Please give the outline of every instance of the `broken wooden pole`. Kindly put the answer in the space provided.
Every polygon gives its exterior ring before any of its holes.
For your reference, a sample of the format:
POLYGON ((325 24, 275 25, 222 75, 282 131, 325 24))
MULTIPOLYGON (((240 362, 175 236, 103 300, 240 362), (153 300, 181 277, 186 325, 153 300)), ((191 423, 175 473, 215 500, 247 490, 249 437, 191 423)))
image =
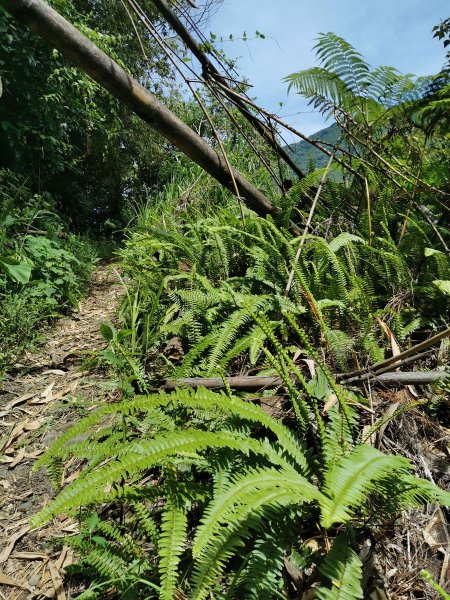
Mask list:
MULTIPOLYGON (((276 388, 284 385, 281 378, 277 376, 235 376, 237 377, 213 378, 215 377, 205 378, 181 378, 166 381, 162 387, 165 390, 171 390, 181 387, 204 387, 210 389, 223 389, 227 386, 233 389, 241 391, 255 391, 276 388)), ((376 376, 370 378, 370 385, 392 386, 415 385, 429 385, 443 380, 450 377, 449 372, 437 371, 397 372, 387 373, 376 376)), ((355 380, 355 384, 359 383, 355 380)))
MULTIPOLYGON (((260 216, 275 215, 279 212, 269 200, 236 170, 232 169, 232 176, 224 159, 195 132, 167 108, 149 91, 52 8, 41 0, 0 0, 0 5, 18 20, 40 36, 44 42, 60 51, 62 55, 85 72, 94 80, 125 104, 142 119, 190 158, 220 183, 241 199, 260 216)), ((290 226, 295 234, 300 235, 300 229, 294 224, 290 226)))

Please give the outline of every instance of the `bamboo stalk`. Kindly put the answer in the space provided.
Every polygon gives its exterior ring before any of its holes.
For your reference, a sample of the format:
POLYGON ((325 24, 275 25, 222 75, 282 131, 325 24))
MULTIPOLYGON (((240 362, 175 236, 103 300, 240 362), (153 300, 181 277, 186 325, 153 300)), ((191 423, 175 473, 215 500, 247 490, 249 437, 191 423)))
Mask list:
POLYGON ((208 57, 201 49, 193 37, 170 7, 166 0, 152 0, 157 9, 183 41, 201 64, 203 71, 203 77, 206 82, 213 80, 219 82, 222 86, 224 93, 227 97, 263 138, 279 155, 289 166, 299 178, 303 178, 304 174, 286 150, 279 145, 272 131, 252 113, 249 110, 245 103, 237 97, 229 87, 225 79, 222 77, 208 57))
MULTIPOLYGON (((210 389, 224 389, 227 387, 241 391, 255 391, 280 387, 284 384, 279 376, 238 376, 236 377, 214 378, 184 378, 168 380, 163 384, 162 389, 167 390, 173 390, 179 387, 204 387, 210 389)), ((396 372, 370 376, 371 384, 392 385, 425 385, 443 380, 449 377, 449 373, 442 371, 419 371, 415 372, 396 372)))
MULTIPOLYGON (((426 350, 426 351, 410 357, 408 357, 400 361, 376 371, 375 375, 378 376, 388 372, 394 371, 399 368, 415 362, 430 355, 434 351, 430 350, 426 350)), ((345 380, 343 383, 348 384, 354 382, 362 382, 372 378, 374 375, 374 373, 370 372, 365 374, 355 376, 345 380)))

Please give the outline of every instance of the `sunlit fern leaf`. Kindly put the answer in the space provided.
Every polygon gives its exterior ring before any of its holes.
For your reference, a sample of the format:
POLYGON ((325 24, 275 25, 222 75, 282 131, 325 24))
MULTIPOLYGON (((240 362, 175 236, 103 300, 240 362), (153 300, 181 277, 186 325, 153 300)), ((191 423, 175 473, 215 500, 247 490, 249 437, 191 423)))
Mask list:
POLYGON ((412 475, 404 475, 399 482, 398 500, 399 506, 406 506, 410 505, 417 506, 422 506, 428 503, 438 504, 445 506, 450 506, 450 492, 442 489, 432 482, 424 479, 418 478, 412 475))
POLYGON ((216 328, 212 328, 209 334, 203 337, 197 344, 193 345, 184 357, 181 365, 176 368, 174 375, 179 378, 188 377, 192 375, 200 359, 204 354, 207 349, 214 345, 216 337, 216 328))
MULTIPOLYGON (((272 417, 259 406, 250 402, 245 401, 235 396, 230 397, 201 387, 195 391, 188 389, 179 389, 175 394, 164 396, 167 401, 173 401, 174 405, 187 406, 185 407, 216 409, 226 414, 230 414, 241 419, 249 421, 257 425, 265 427, 275 435, 283 452, 294 460, 297 467, 302 474, 307 475, 310 470, 306 459, 304 445, 302 441, 296 437, 294 433, 280 421, 272 417)), ((153 396, 137 398, 131 411, 153 405, 164 400, 163 396, 153 396)), ((129 404, 124 408, 128 409, 129 404)))
POLYGON ((270 495, 271 491, 282 490, 291 494, 291 503, 296 504, 318 500, 321 495, 317 488, 293 469, 286 471, 276 471, 272 469, 262 469, 243 473, 230 479, 224 487, 217 488, 213 499, 205 511, 194 541, 193 550, 194 557, 200 557, 211 539, 220 534, 220 530, 236 520, 236 511, 240 511, 248 503, 251 510, 253 497, 263 497, 265 493, 270 495))
POLYGON ((278 454, 276 450, 268 444, 236 434, 221 432, 210 432, 191 429, 177 433, 171 433, 169 437, 164 433, 149 441, 130 443, 128 453, 79 478, 62 490, 60 494, 32 518, 32 526, 36 527, 50 519, 55 515, 77 507, 100 502, 116 497, 120 497, 122 490, 120 482, 133 477, 157 465, 163 464, 168 458, 176 456, 180 453, 193 453, 200 452, 209 448, 229 448, 245 454, 253 453, 269 458, 274 464, 290 466, 288 462, 278 454))
POLYGON ((247 310, 247 306, 251 306, 252 310, 259 312, 261 311, 265 312, 271 306, 271 296, 250 296, 246 295, 241 299, 237 297, 238 301, 245 301, 245 306, 234 311, 230 317, 224 321, 215 334, 215 342, 208 356, 208 362, 210 366, 207 374, 211 373, 217 365, 221 356, 231 345, 238 337, 240 329, 251 320, 251 316, 247 310))
POLYGON ((359 236, 346 232, 340 234, 328 242, 328 246, 332 253, 336 253, 342 248, 349 244, 356 243, 365 243, 363 239, 359 236))
POLYGON ((314 596, 317 600, 357 600, 363 598, 363 592, 361 587, 362 565, 361 561, 358 556, 350 547, 346 536, 342 533, 334 541, 331 549, 319 567, 319 571, 330 583, 331 587, 324 587, 322 586, 315 591, 314 596))
POLYGON ((180 507, 168 500, 162 517, 161 534, 158 545, 159 565, 159 569, 161 578, 160 589, 160 600, 173 600, 178 578, 178 565, 186 542, 187 526, 187 517, 185 509, 180 507))
POLYGON ((68 443, 76 437, 90 432, 91 428, 109 414, 117 412, 115 406, 104 406, 80 420, 59 437, 41 457, 36 462, 33 467, 34 471, 45 465, 50 464, 54 456, 65 455, 64 449, 68 443))
POLYGON ((363 505, 368 495, 376 486, 377 482, 389 476, 396 478, 408 471, 412 467, 406 459, 399 456, 386 455, 371 447, 360 445, 350 454, 340 459, 333 468, 326 472, 324 485, 322 490, 327 499, 321 503, 321 524, 327 528, 336 523, 346 523, 353 517, 355 510, 363 505))
POLYGON ((54 489, 58 490, 61 486, 63 478, 64 467, 64 463, 62 457, 58 456, 54 456, 47 464, 47 473, 54 489))
POLYGON ((126 562, 112 552, 110 549, 106 548, 102 549, 98 548, 99 549, 92 549, 87 556, 85 560, 91 565, 93 566, 96 571, 106 578, 112 579, 127 580, 128 570, 126 562))
POLYGON ((211 586, 223 572, 230 558, 243 543, 243 539, 247 538, 251 535, 251 531, 259 529, 270 518, 275 518, 277 511, 282 510, 296 502, 300 504, 306 500, 299 490, 298 496, 295 489, 291 493, 287 488, 270 485, 269 487, 265 486, 259 490, 253 489, 248 494, 241 497, 241 504, 235 505, 234 510, 226 527, 221 527, 215 536, 207 540, 207 545, 203 547, 195 563, 195 570, 192 578, 193 588, 188 597, 193 600, 203 600, 208 596, 211 586))

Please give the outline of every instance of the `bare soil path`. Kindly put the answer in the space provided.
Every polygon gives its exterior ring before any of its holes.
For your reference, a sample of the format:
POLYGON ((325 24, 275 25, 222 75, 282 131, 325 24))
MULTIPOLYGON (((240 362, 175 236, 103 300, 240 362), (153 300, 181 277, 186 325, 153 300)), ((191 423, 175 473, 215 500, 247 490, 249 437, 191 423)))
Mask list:
MULTIPOLYGON (((109 401, 116 394, 107 384, 107 374, 85 367, 88 354, 106 345, 99 332, 100 323, 114 320, 122 292, 117 276, 109 266, 101 266, 95 273, 89 295, 81 302, 79 311, 74 315, 60 319, 47 332, 47 343, 39 353, 23 357, 16 370, 0 383, 0 600, 22 600, 50 598, 64 600, 71 595, 62 585, 64 569, 72 560, 71 551, 65 548, 56 552, 50 541, 59 535, 75 532, 78 525, 66 518, 34 531, 29 531, 28 520, 55 494, 45 472, 32 472, 33 463, 63 431, 91 407, 109 401)), ((77 477, 76 467, 69 464, 65 468, 62 483, 66 483, 77 477)))

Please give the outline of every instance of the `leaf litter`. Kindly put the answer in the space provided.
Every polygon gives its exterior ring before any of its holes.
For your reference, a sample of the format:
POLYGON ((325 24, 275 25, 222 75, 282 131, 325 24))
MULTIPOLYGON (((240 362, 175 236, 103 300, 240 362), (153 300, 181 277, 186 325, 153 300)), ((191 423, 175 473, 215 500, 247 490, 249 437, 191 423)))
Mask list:
MULTIPOLYGON (((38 354, 25 354, 0 384, 0 599, 19 600, 53 598, 64 600, 72 596, 64 586, 65 567, 73 562, 72 550, 64 546, 61 552, 53 550, 51 541, 64 533, 75 534, 79 528, 71 519, 57 520, 49 526, 30 531, 28 520, 55 494, 45 472, 32 472, 33 463, 59 435, 80 417, 80 404, 106 402, 114 398, 115 392, 104 385, 107 376, 102 370, 85 367, 85 354, 98 350, 105 343, 99 331, 100 324, 105 321, 114 321, 122 288, 116 277, 106 264, 95 272, 89 295, 81 302, 79 312, 55 322, 47 331, 47 342, 38 354), (69 402, 75 398, 81 402, 69 402)), ((75 479, 78 473, 76 464, 65 467, 65 482, 75 479)))

